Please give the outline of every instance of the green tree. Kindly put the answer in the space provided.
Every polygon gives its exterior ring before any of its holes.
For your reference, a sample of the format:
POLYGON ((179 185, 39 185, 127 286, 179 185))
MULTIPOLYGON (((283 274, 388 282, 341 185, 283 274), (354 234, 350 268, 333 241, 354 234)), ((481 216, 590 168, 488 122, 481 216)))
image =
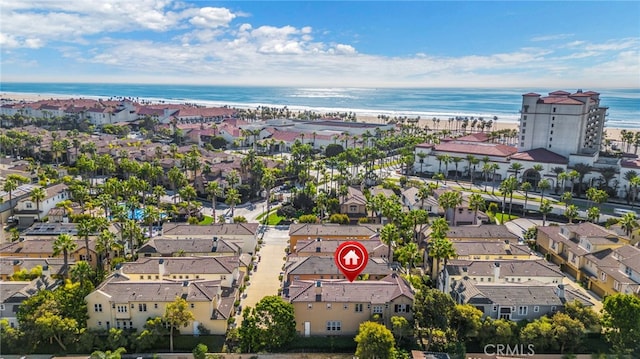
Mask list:
POLYGON ((237 189, 233 188, 229 188, 227 191, 226 195, 226 199, 225 203, 229 205, 231 210, 231 217, 235 216, 234 215, 235 210, 235 206, 240 203, 241 199, 240 193, 239 193, 237 189))
POLYGON ((640 350, 640 310, 640 299, 632 294, 625 294, 617 293, 604 298, 603 309, 602 324, 607 341, 612 345, 615 352, 621 354, 630 354, 631 352, 640 350))
POLYGON ((95 351, 91 353, 90 358, 91 359, 121 359, 121 354, 126 353, 126 349, 123 347, 118 347, 116 350, 112 351, 108 350, 103 352, 104 351, 95 351))
POLYGON ((405 317, 399 316, 392 316, 391 318, 392 328, 392 332, 397 344, 401 346, 405 339, 411 336, 411 324, 405 317))
POLYGON ((210 181, 209 183, 208 181, 206 188, 206 192, 211 200, 212 202, 212 216, 215 220, 216 216, 217 197, 222 195, 222 190, 218 182, 214 181, 210 181))
POLYGON ((279 296, 266 296, 259 301, 254 308, 250 307, 245 308, 243 312, 243 320, 239 330, 241 341, 240 345, 243 352, 275 351, 283 349, 296 338, 296 326, 293 305, 285 301, 279 296))
POLYGON ((208 348, 205 344, 201 343, 199 343, 193 350, 192 352, 194 359, 206 359, 208 350, 208 348))
POLYGON ((597 223, 599 221, 600 215, 600 209, 597 207, 589 207, 587 211, 587 219, 593 223, 597 223))
POLYGON ((414 302, 414 307, 413 309, 415 322, 421 342, 424 342, 422 334, 425 330, 427 334, 427 343, 424 348, 428 350, 433 341, 434 334, 437 330, 446 331, 450 326, 451 319, 454 312, 455 304, 450 295, 435 289, 424 287, 415 293, 414 302))
POLYGON ((63 274, 66 278, 69 270, 68 258, 70 252, 74 251, 77 247, 77 245, 70 234, 62 233, 57 237, 53 243, 53 256, 57 256, 63 253, 63 261, 64 265, 63 274))
POLYGON ((552 347, 554 343, 553 323, 548 317, 544 316, 527 324, 520 332, 520 340, 524 343, 533 344, 538 351, 543 351, 552 347))
POLYGON ((388 263, 391 263, 391 256, 394 244, 398 243, 400 236, 398 229, 393 223, 387 223, 380 231, 380 240, 388 246, 388 250, 387 259, 388 263))
POLYGON ((559 348, 561 353, 565 353, 567 351, 572 352, 579 347, 585 333, 585 327, 583 323, 576 319, 571 318, 570 316, 562 312, 558 312, 552 316, 552 333, 554 342, 559 348))
POLYGON ((486 209, 485 208, 486 202, 484 198, 481 194, 477 193, 474 193, 469 196, 469 208, 470 208, 474 210, 474 224, 477 224, 478 216, 478 211, 486 209))
POLYGON ((525 194, 525 199, 522 211, 522 215, 524 216, 526 212, 527 205, 528 199, 528 193, 532 190, 532 186, 530 182, 523 182, 520 186, 520 190, 524 192, 525 194))
POLYGON ((477 336, 482 324, 483 312, 472 305, 468 304, 459 304, 454 306, 454 312, 451 319, 451 325, 456 331, 459 340, 465 341, 470 338, 477 336))
POLYGON ((600 316, 590 307, 585 305, 581 302, 577 300, 573 300, 573 301, 565 303, 564 308, 564 312, 572 318, 577 320, 584 324, 585 329, 592 329, 598 326, 600 322, 600 316))
POLYGON ((451 225, 456 225, 455 219, 456 209, 462 202, 462 196, 460 192, 454 191, 448 191, 441 194, 438 198, 438 203, 440 207, 442 207, 445 213, 445 219, 449 210, 452 209, 451 225))
POLYGON ((196 318, 188 308, 188 304, 186 300, 180 297, 176 297, 174 301, 168 304, 167 304, 163 318, 169 327, 170 343, 170 352, 174 352, 174 342, 173 344, 174 329, 179 329, 181 327, 186 326, 196 318))
POLYGON ((628 212, 630 213, 625 213, 622 217, 618 222, 622 229, 625 230, 626 235, 629 236, 633 230, 634 229, 638 227, 637 218, 636 214, 632 212, 628 212))
POLYGON ((573 219, 574 220, 579 217, 578 207, 575 205, 569 205, 565 211, 564 213, 565 217, 569 220, 569 223, 573 223, 573 219))
POLYGON ((545 199, 546 200, 542 200, 539 208, 539 212, 543 215, 543 221, 542 226, 546 226, 546 221, 547 215, 551 212, 553 208, 549 200, 545 199))
POLYGON ((45 190, 41 187, 36 187, 31 191, 31 195, 30 197, 31 201, 35 202, 36 203, 36 207, 38 214, 38 221, 42 220, 41 219, 40 208, 41 201, 45 199, 46 198, 46 194, 45 190))
POLYGON ((366 359, 392 359, 396 356, 394 354, 395 340, 391 331, 381 324, 374 322, 368 321, 360 324, 359 331, 354 340, 357 344, 355 355, 359 358, 366 359))

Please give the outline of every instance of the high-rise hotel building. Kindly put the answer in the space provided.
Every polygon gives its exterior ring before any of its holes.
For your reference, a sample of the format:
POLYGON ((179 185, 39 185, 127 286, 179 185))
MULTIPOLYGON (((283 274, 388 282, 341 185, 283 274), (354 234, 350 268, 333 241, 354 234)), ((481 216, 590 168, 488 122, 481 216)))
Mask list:
POLYGON ((563 91, 554 91, 543 97, 536 93, 528 93, 523 95, 520 122, 520 134, 518 150, 525 151, 542 148, 566 157, 570 164, 581 163, 592 163, 597 160, 602 141, 607 107, 601 107, 599 93, 591 91, 584 92, 579 90, 573 94, 563 91))

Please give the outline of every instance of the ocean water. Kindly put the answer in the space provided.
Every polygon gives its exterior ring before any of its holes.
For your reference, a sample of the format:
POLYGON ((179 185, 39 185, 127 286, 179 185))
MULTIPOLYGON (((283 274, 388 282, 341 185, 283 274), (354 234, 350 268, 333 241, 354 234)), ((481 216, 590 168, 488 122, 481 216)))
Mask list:
MULTIPOLYGON (((447 119, 454 116, 492 118, 497 115, 499 122, 517 122, 519 117, 518 111, 521 104, 521 95, 528 92, 536 92, 543 95, 559 89, 511 88, 499 89, 491 88, 369 88, 285 87, 211 86, 185 85, 112 84, 88 83, 0 83, 0 92, 61 95, 73 97, 109 98, 120 97, 177 103, 189 102, 212 106, 228 106, 242 108, 254 108, 259 106, 282 107, 286 106, 293 111, 308 110, 319 112, 354 112, 358 115, 381 115, 447 119)), ((592 90, 601 93, 601 105, 609 107, 607 127, 635 129, 640 128, 640 89, 593 89, 585 88, 584 91, 592 90)), ((578 89, 561 89, 572 92, 578 89)))

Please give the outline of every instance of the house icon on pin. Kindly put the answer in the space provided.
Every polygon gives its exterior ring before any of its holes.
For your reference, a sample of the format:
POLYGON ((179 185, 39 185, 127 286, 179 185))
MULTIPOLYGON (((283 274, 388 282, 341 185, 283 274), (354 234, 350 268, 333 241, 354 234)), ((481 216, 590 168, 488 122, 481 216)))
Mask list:
POLYGON ((349 266, 358 265, 358 262, 360 258, 352 248, 347 254, 343 256, 344 264, 349 266))

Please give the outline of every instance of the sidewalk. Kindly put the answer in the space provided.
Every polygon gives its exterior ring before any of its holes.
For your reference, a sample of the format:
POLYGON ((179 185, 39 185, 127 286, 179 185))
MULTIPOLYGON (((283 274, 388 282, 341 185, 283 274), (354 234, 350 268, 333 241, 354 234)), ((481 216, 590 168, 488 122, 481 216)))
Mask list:
MULTIPOLYGON (((258 253, 261 259, 257 266, 257 270, 253 272, 250 277, 249 284, 245 289, 246 297, 241 299, 241 304, 243 308, 249 307, 254 307, 263 297, 278 294, 281 283, 278 277, 285 261, 282 259, 286 256, 285 249, 288 245, 287 242, 289 238, 288 228, 284 228, 268 227, 263 238, 264 242, 262 247, 258 253)), ((242 315, 236 315, 236 322, 239 327, 242 320, 242 315)))

